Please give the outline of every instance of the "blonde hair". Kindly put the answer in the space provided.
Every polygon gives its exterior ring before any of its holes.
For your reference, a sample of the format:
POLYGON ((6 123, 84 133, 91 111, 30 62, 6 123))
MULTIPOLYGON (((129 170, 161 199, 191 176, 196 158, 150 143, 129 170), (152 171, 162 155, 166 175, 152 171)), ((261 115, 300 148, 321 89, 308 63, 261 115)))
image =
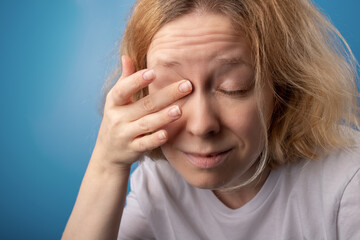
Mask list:
MULTIPOLYGON (((308 0, 150 0, 138 0, 135 4, 133 13, 129 21, 121 44, 120 55, 128 55, 134 62, 137 70, 146 68, 146 55, 150 44, 154 35, 162 26, 180 16, 196 11, 201 11, 222 14, 230 18, 236 29, 244 31, 250 42, 254 59, 254 64, 256 87, 258 91, 267 79, 271 82, 273 93, 275 97, 275 106, 270 124, 265 120, 260 97, 260 113, 266 134, 266 142, 257 173, 248 182, 254 180, 268 164, 273 167, 298 160, 302 158, 314 159, 335 149, 348 146, 351 139, 342 126, 358 127, 359 109, 357 102, 358 93, 356 89, 356 81, 357 63, 348 45, 339 32, 315 6, 308 0)), ((134 98, 139 99, 147 94, 147 89, 143 89, 134 98)))

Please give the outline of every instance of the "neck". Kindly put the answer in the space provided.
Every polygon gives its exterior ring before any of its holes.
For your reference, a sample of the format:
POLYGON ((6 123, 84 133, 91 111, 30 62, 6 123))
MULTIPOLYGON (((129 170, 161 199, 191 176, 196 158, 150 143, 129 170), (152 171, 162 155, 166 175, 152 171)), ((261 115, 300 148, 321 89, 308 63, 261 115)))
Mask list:
POLYGON ((225 205, 229 208, 232 209, 237 209, 243 206, 247 203, 252 200, 261 189, 266 181, 267 177, 268 177, 270 172, 270 168, 267 167, 259 177, 251 183, 238 189, 229 191, 218 189, 220 190, 213 190, 213 192, 218 199, 225 205))

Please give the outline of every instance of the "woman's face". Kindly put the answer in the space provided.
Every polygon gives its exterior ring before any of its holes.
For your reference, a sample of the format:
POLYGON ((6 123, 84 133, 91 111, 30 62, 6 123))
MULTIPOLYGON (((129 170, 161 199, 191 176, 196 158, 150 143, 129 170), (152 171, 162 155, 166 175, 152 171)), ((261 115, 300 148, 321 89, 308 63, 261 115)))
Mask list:
MULTIPOLYGON (((193 13, 176 19, 162 27, 154 36, 147 55, 148 69, 154 69, 157 77, 149 87, 150 94, 155 94, 160 89, 178 80, 187 79, 191 81, 193 86, 193 93, 176 103, 182 108, 182 118, 164 127, 168 131, 169 141, 162 146, 163 153, 172 166, 192 185, 200 188, 213 189, 218 189, 239 184, 253 174, 256 162, 264 146, 264 134, 259 115, 257 100, 254 89, 254 68, 249 44, 241 33, 234 31, 230 20, 226 17, 221 15, 200 13, 193 13)), ((265 115, 269 120, 273 107, 273 97, 267 83, 261 90, 265 105, 265 115)))

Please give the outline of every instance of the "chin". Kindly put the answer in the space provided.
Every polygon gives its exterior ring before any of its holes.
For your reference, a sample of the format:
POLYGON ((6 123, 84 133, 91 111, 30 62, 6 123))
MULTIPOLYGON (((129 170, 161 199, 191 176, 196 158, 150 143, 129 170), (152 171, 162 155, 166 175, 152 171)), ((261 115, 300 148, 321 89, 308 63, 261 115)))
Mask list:
POLYGON ((190 176, 186 176, 182 175, 185 180, 191 185, 197 188, 203 189, 214 190, 222 188, 226 186, 229 182, 229 180, 224 179, 224 178, 212 173, 199 173, 190 176))

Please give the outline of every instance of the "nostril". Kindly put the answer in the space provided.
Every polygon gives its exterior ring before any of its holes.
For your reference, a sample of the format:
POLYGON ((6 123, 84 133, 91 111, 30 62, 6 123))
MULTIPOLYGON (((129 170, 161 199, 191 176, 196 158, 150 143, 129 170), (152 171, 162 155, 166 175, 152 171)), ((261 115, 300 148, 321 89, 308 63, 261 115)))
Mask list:
POLYGON ((213 116, 210 114, 206 114, 200 115, 198 114, 196 109, 190 113, 191 114, 187 116, 187 130, 190 134, 205 137, 213 136, 219 133, 220 129, 220 124, 217 118, 213 116))

